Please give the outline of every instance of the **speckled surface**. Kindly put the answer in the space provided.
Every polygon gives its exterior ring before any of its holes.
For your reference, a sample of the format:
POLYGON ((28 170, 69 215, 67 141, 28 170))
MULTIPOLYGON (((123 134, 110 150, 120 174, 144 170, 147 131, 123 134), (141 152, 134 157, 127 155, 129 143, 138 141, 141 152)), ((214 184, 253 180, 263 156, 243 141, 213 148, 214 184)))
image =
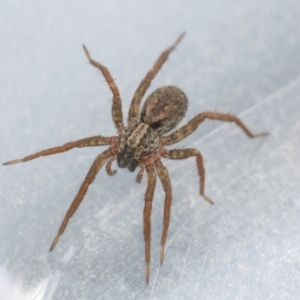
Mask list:
POLYGON ((189 108, 182 124, 199 112, 206 110, 230 111, 240 116, 254 132, 269 130, 271 136, 258 140, 249 140, 236 126, 207 121, 190 137, 179 143, 176 147, 195 147, 201 151, 205 159, 207 177, 206 192, 216 203, 211 207, 198 195, 198 183, 195 161, 163 161, 170 173, 173 189, 172 215, 164 264, 159 266, 159 246, 162 224, 163 191, 159 183, 154 197, 151 275, 149 285, 144 282, 144 245, 142 233, 142 217, 145 180, 139 185, 134 182, 135 175, 120 169, 113 178, 101 171, 52 254, 48 250, 62 219, 95 157, 103 148, 82 149, 9 167, 0 166, 0 299, 54 299, 298 299, 300 284, 300 157, 300 5, 299 1, 209 1, 153 1, 146 3, 138 1, 53 1, 46 3, 34 0, 24 2, 3 0, 0 5, 1 39, 0 98, 0 158, 3 162, 70 141, 97 134, 112 135, 115 131, 110 115, 111 95, 100 74, 88 64, 81 47, 84 42, 93 57, 108 67, 116 80, 122 96, 124 114, 128 112, 129 103, 135 89, 160 52, 172 43, 183 30, 187 35, 153 82, 148 92, 167 84, 179 86, 189 98, 189 108))

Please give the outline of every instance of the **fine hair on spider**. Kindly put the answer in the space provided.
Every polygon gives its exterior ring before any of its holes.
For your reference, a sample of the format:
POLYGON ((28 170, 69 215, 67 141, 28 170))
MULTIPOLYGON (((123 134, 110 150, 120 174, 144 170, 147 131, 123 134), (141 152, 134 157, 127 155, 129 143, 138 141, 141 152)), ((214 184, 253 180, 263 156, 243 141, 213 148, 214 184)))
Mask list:
POLYGON ((127 122, 127 126, 124 125, 123 118, 121 97, 117 86, 108 69, 103 65, 92 58, 87 48, 83 45, 84 52, 90 64, 97 68, 102 74, 112 93, 112 118, 117 131, 118 135, 108 137, 98 135, 70 142, 60 146, 47 149, 16 160, 8 161, 3 165, 10 165, 31 160, 40 157, 65 152, 75 148, 98 146, 110 146, 96 157, 79 189, 64 218, 56 236, 51 244, 50 251, 53 250, 64 231, 70 219, 76 211, 84 197, 89 187, 102 167, 106 164, 106 171, 109 176, 115 175, 116 171, 111 169, 112 163, 116 160, 119 167, 128 169, 132 173, 138 166, 139 170, 135 180, 140 183, 145 170, 147 175, 147 185, 144 199, 143 224, 143 231, 145 246, 145 279, 148 284, 150 273, 151 214, 153 197, 156 185, 157 175, 162 184, 165 195, 163 217, 163 227, 161 239, 160 261, 162 265, 164 257, 164 251, 169 225, 172 200, 172 189, 168 171, 162 163, 160 158, 166 158, 176 160, 186 159, 193 156, 196 160, 196 165, 199 178, 199 193, 208 203, 213 204, 212 200, 205 194, 205 172, 202 154, 197 149, 189 148, 167 150, 165 147, 176 143, 193 133, 205 119, 216 120, 235 123, 250 138, 254 138, 266 136, 266 132, 257 134, 253 134, 239 118, 232 114, 213 111, 207 111, 197 114, 179 129, 167 134, 176 127, 185 115, 188 107, 188 99, 182 90, 174 86, 164 86, 157 89, 149 95, 140 110, 141 101, 152 81, 168 58, 169 54, 173 51, 183 38, 186 33, 182 33, 175 42, 161 53, 150 70, 146 74, 134 94, 130 105, 127 122))

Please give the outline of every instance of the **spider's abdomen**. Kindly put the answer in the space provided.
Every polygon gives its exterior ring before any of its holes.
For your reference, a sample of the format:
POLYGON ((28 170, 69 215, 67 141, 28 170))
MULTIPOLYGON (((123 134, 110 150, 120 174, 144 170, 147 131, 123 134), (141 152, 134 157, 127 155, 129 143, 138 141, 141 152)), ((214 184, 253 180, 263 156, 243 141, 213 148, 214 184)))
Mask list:
POLYGON ((144 156, 151 154, 158 148, 159 144, 159 136, 157 132, 152 129, 149 125, 143 123, 139 123, 132 126, 128 127, 124 129, 119 138, 119 152, 117 156, 117 163, 120 168, 128 168, 132 172, 134 171, 138 164, 139 159, 144 156))
POLYGON ((185 115, 188 105, 188 100, 186 96, 183 91, 178 88, 174 86, 165 86, 156 90, 147 97, 141 111, 141 122, 147 124, 158 133, 161 135, 173 129, 182 119, 185 115))

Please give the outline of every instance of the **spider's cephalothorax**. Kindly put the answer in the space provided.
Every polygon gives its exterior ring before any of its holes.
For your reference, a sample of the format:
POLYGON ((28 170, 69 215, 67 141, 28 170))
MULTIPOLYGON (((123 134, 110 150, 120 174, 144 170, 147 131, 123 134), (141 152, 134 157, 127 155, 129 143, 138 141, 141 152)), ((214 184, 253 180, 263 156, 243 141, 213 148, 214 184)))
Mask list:
POLYGON ((154 78, 170 54, 182 39, 185 34, 181 34, 173 45, 163 51, 138 87, 131 102, 128 117, 128 126, 124 127, 121 99, 118 88, 107 68, 98 62, 92 59, 86 47, 82 46, 90 63, 101 71, 113 95, 112 112, 113 121, 118 132, 118 136, 106 137, 98 135, 67 143, 61 146, 47 149, 25 157, 4 163, 4 165, 10 165, 21 162, 25 162, 39 157, 64 152, 76 147, 83 147, 108 145, 110 147, 97 156, 79 189, 77 194, 66 214, 56 236, 51 245, 50 252, 54 248, 67 225, 69 220, 74 214, 84 197, 89 187, 104 164, 106 164, 106 171, 109 176, 115 175, 116 171, 111 169, 112 162, 117 159, 118 167, 127 169, 132 172, 138 167, 140 168, 136 178, 136 182, 140 182, 145 169, 147 174, 147 186, 145 197, 143 230, 145 245, 145 260, 146 264, 145 277, 148 284, 150 273, 150 260, 151 218, 152 202, 156 184, 157 174, 161 182, 165 193, 163 220, 163 228, 161 240, 160 262, 162 263, 164 258, 164 251, 170 219, 172 196, 172 190, 168 172, 161 162, 161 157, 172 159, 184 159, 195 156, 199 179, 200 195, 209 203, 214 204, 204 192, 205 172, 202 155, 198 150, 191 148, 168 150, 164 147, 178 142, 194 132, 205 119, 233 122, 238 126, 251 138, 262 137, 268 133, 253 134, 243 123, 239 118, 231 114, 208 111, 198 114, 185 125, 168 135, 164 135, 175 127, 182 119, 186 112, 188 104, 186 96, 179 88, 172 86, 167 86, 157 89, 147 97, 139 115, 140 104, 142 99, 154 78))
POLYGON ((123 129, 119 137, 119 152, 117 155, 117 162, 119 167, 123 168, 127 167, 129 171, 133 172, 136 168, 140 159, 153 153, 159 148, 160 135, 171 130, 181 121, 185 114, 188 106, 188 101, 184 93, 178 88, 174 86, 166 86, 156 90, 146 99, 140 114, 140 122, 123 129))
POLYGON ((122 131, 119 138, 119 151, 117 155, 117 163, 120 168, 128 168, 129 171, 133 172, 136 168, 139 162, 140 158, 151 154, 156 151, 159 145, 159 136, 155 130, 145 123, 141 122, 129 127, 125 128, 122 131))

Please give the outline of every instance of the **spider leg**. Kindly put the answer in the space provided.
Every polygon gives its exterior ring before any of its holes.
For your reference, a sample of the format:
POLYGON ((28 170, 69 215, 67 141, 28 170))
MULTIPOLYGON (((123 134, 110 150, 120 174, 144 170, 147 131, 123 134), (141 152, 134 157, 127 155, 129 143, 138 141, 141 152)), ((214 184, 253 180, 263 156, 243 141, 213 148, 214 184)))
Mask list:
POLYGON ((165 192, 164 208, 163 225, 163 231, 161 239, 160 264, 164 263, 163 262, 164 256, 164 248, 166 241, 169 225, 172 200, 172 189, 168 172, 167 170, 162 163, 160 159, 159 159, 154 162, 156 170, 158 174, 164 190, 165 192))
POLYGON ((113 121, 119 133, 121 132, 124 127, 123 121, 122 106, 121 99, 118 88, 107 67, 92 59, 89 52, 87 48, 86 48, 84 44, 83 47, 85 54, 91 65, 92 65, 100 70, 105 79, 108 84, 111 91, 113 95, 112 112, 113 121))
POLYGON ((111 168, 113 161, 117 160, 116 159, 116 155, 112 157, 111 157, 108 161, 106 165, 106 171, 109 176, 112 176, 116 174, 117 172, 117 170, 112 170, 111 168))
POLYGON ((140 164, 138 165, 140 169, 136 177, 136 182, 139 183, 141 182, 144 172, 144 165, 142 163, 138 163, 140 164))
POLYGON ((140 84, 135 92, 132 100, 131 103, 128 116, 128 125, 134 124, 138 121, 140 104, 143 97, 150 85, 152 80, 153 80, 161 68, 162 66, 168 58, 169 54, 173 51, 180 42, 184 36, 185 34, 186 33, 182 33, 175 42, 174 44, 162 52, 156 61, 153 66, 147 73, 145 77, 140 84))
POLYGON ((241 120, 237 116, 230 114, 211 111, 207 111, 197 115, 192 119, 185 125, 179 129, 167 136, 163 138, 165 145, 170 145, 179 141, 183 139, 189 135, 196 130, 201 123, 206 119, 224 121, 229 122, 233 122, 242 129, 249 138, 255 138, 262 137, 268 135, 267 131, 262 133, 257 134, 253 134, 241 120))
POLYGON ((27 156, 21 159, 18 159, 10 161, 3 163, 3 165, 10 165, 31 160, 32 160, 41 156, 46 156, 64 152, 71 150, 69 149, 95 146, 110 145, 112 144, 115 137, 114 137, 92 136, 94 137, 90 137, 75 141, 67 143, 61 146, 50 148, 27 156))
POLYGON ((153 165, 146 165, 147 179, 147 187, 145 195, 145 202, 143 215, 144 219, 143 226, 143 230, 145 245, 145 262, 146 264, 145 275, 146 282, 148 285, 150 273, 150 260, 151 254, 150 254, 151 232, 151 218, 152 204, 156 183, 156 175, 155 170, 153 165))
POLYGON ((82 184, 81 185, 79 190, 77 194, 69 208, 65 216, 56 236, 53 241, 50 248, 50 251, 52 251, 56 245, 60 237, 63 233, 67 225, 69 220, 74 214, 78 208, 84 197, 87 191, 89 186, 94 180, 101 168, 109 158, 112 154, 111 155, 111 150, 110 148, 98 155, 98 156, 93 163, 82 184))
POLYGON ((194 156, 196 157, 196 161, 198 173, 200 181, 200 194, 208 203, 213 204, 214 204, 212 200, 207 196, 206 196, 204 191, 205 187, 205 170, 203 162, 203 158, 201 154, 198 150, 192 148, 189 148, 185 149, 175 149, 168 151, 166 151, 162 156, 171 159, 185 159, 194 156))

